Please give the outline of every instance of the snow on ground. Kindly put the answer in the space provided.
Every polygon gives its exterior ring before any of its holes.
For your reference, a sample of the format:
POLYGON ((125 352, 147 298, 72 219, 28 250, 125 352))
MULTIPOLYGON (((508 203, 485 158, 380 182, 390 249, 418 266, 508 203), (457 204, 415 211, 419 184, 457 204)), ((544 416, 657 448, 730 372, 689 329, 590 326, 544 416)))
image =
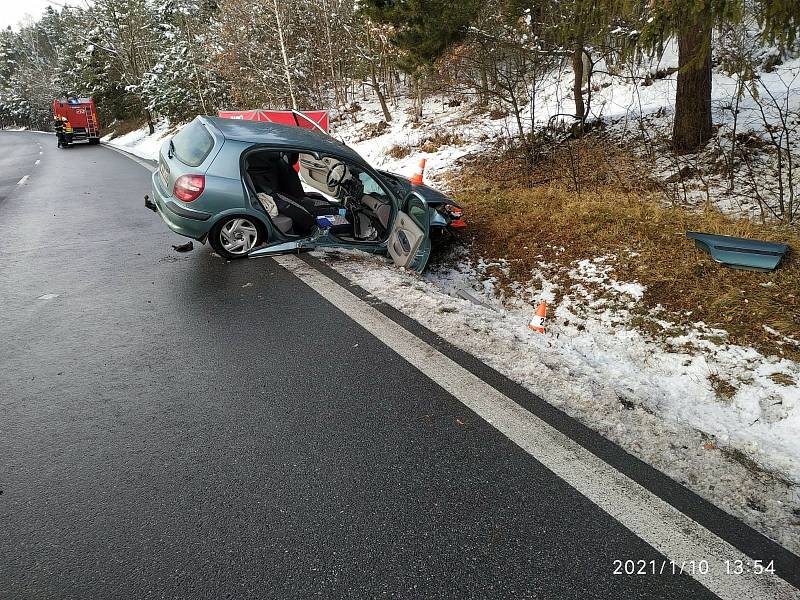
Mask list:
MULTIPOLYGON (((789 60, 767 72, 760 72, 750 87, 758 89, 759 102, 747 91, 736 104, 738 80, 716 69, 713 74, 712 97, 713 122, 717 127, 715 136, 701 153, 677 157, 668 151, 677 85, 677 50, 674 43, 667 46, 662 56, 637 66, 596 64, 592 84, 590 119, 602 119, 608 136, 634 150, 651 168, 653 177, 664 184, 672 202, 692 206, 711 204, 729 214, 756 218, 762 212, 756 196, 775 206, 780 189, 775 149, 770 146, 771 134, 781 127, 781 118, 786 119, 790 146, 795 157, 800 154, 800 57, 789 60), (736 183, 732 192, 728 190, 727 164, 730 160, 732 134, 734 130, 734 106, 738 109, 735 132, 740 139, 737 147, 747 146, 751 156, 750 167, 738 157, 733 160, 737 170, 736 183)), ((485 111, 477 111, 466 103, 450 107, 447 98, 435 96, 425 100, 421 123, 413 123, 411 116, 412 101, 404 97, 390 106, 393 121, 378 135, 368 135, 383 118, 376 99, 358 100, 359 111, 340 110, 334 122, 334 133, 352 146, 374 166, 407 175, 411 174, 421 158, 427 158, 426 179, 443 187, 442 175, 462 156, 484 151, 500 140, 518 134, 518 127, 512 115, 494 119, 485 111), (427 152, 424 143, 437 134, 451 134, 454 142, 427 152), (397 158, 387 155, 387 151, 397 147, 410 147, 409 155, 397 158)), ((571 72, 566 68, 542 78, 537 87, 535 103, 524 108, 520 116, 526 130, 562 119, 574 110, 571 72)))
MULTIPOLYGON (((578 282, 570 288, 554 314, 548 315, 544 336, 527 328, 535 302, 526 302, 517 297, 502 301, 486 271, 491 266, 503 268, 501 263, 455 259, 452 267, 436 269, 422 277, 395 268, 384 258, 353 252, 319 252, 320 256, 353 281, 450 341, 645 460, 794 550, 800 550, 800 530, 786 525, 797 521, 800 500, 800 387, 779 385, 771 378, 776 372, 800 381, 800 366, 789 361, 763 357, 751 349, 709 341, 719 334, 698 323, 696 331, 679 335, 665 344, 656 342, 629 325, 628 320, 642 286, 600 278, 617 297, 616 309, 581 286, 580 279, 594 283, 604 268, 602 259, 574 265, 578 282), (737 393, 728 400, 719 400, 709 381, 710 374, 739 382, 737 393), (457 291, 469 284, 482 305, 458 297, 457 291), (702 353, 686 350, 688 343, 706 348, 702 353), (776 478, 752 466, 756 464, 779 474, 776 478)), ((533 278, 528 288, 538 300, 552 295, 554 284, 533 278)))
POLYGON ((102 138, 102 141, 109 145, 120 149, 145 159, 152 160, 157 160, 159 150, 164 141, 168 139, 173 132, 174 128, 170 125, 168 121, 161 121, 156 125, 153 135, 149 134, 149 130, 146 126, 117 137, 110 134, 102 138))
MULTIPOLYGON (((496 288, 490 269, 506 266, 490 257, 463 257, 450 269, 435 269, 421 278, 394 268, 383 259, 357 253, 323 253, 333 266, 364 288, 529 389, 796 552, 800 550, 800 391, 800 364, 760 354, 753 349, 726 343, 726 333, 697 322, 692 328, 676 329, 655 310, 648 315, 674 334, 666 340, 656 340, 631 325, 632 313, 645 292, 640 282, 614 280, 611 256, 576 261, 561 282, 548 277, 554 266, 545 264, 509 298, 496 288), (548 318, 546 335, 532 333, 527 327, 537 301, 553 302, 559 286, 566 286, 564 298, 548 318), (466 287, 481 300, 476 305, 458 292, 466 287), (730 384, 730 398, 720 394, 713 383, 730 384)), ((440 97, 425 102, 422 123, 411 122, 411 102, 402 100, 391 108, 393 120, 376 135, 370 135, 383 118, 376 100, 361 100, 354 118, 345 111, 334 131, 376 167, 410 175, 421 157, 427 159, 426 180, 441 186, 445 172, 454 168, 459 157, 488 150, 501 137, 518 131, 511 116, 492 120, 487 113, 471 114, 468 106, 451 106, 440 97), (426 141, 448 132, 455 142, 425 151, 426 141), (388 155, 399 147, 409 147, 408 154, 388 155)), ((668 71, 678 65, 674 47, 658 61, 622 75, 636 76, 661 71, 647 86, 602 73, 595 76, 592 115, 605 120, 610 137, 632 145, 643 158, 654 149, 653 176, 665 180, 692 160, 699 164, 708 157, 688 157, 679 162, 667 152, 665 140, 671 126, 677 75, 668 71)), ((525 126, 571 111, 571 73, 556 73, 542 84, 535 107, 524 110, 525 126)), ((726 194, 723 178, 689 176, 683 199, 690 205, 709 200, 722 210, 746 217, 755 213, 755 205, 726 194)), ((714 72, 714 116, 721 148, 731 127, 731 78, 714 72)), ((763 79, 780 101, 800 102, 800 93, 793 95, 792 81, 800 71, 800 60, 789 61, 763 79)), ((767 130, 751 117, 759 108, 744 98, 740 103, 739 132, 745 123, 761 137, 767 130)), ((773 185, 767 168, 763 171, 765 186, 773 185)))
POLYGON ((332 127, 334 135, 344 141, 375 167, 408 176, 412 175, 421 158, 426 158, 425 181, 442 186, 441 176, 450 169, 459 158, 486 150, 489 143, 496 141, 504 133, 507 122, 506 118, 492 120, 485 113, 479 117, 468 117, 468 107, 464 105, 449 107, 445 98, 433 96, 425 101, 422 121, 414 124, 411 114, 412 101, 408 99, 401 99, 391 106, 392 121, 383 133, 363 139, 370 129, 384 120, 376 99, 359 100, 361 110, 355 114, 357 121, 353 122, 349 114, 345 114, 332 127), (436 136, 443 136, 448 134, 455 135, 454 143, 435 144, 429 149, 425 148, 427 142, 436 136), (395 159, 387 153, 394 148, 408 148, 408 155, 395 159))

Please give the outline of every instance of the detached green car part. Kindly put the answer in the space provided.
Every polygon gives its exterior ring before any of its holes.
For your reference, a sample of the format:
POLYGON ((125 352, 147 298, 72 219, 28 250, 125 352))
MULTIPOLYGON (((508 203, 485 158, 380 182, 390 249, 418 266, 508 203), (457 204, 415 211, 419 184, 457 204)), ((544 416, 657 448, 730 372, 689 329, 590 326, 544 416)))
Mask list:
POLYGON ((688 231, 687 238, 694 240, 697 247, 709 253, 714 261, 736 268, 761 271, 771 271, 775 269, 788 250, 788 245, 780 243, 775 243, 756 240, 688 231))
POLYGON ((199 116, 161 146, 157 169, 152 176, 152 200, 146 197, 144 206, 158 213, 170 229, 179 234, 212 245, 215 251, 226 258, 256 257, 322 247, 355 248, 369 252, 388 254, 397 265, 422 272, 430 255, 432 238, 464 226, 461 209, 454 201, 428 186, 411 183, 406 177, 374 169, 352 149, 325 133, 273 123, 199 116))

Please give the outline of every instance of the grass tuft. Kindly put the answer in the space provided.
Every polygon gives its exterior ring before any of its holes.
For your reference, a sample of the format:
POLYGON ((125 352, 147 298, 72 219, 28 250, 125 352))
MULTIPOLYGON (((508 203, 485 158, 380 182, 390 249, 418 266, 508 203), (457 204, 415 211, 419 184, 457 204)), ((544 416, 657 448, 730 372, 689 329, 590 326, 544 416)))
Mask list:
POLYGON ((735 395, 738 388, 722 378, 717 373, 712 373, 707 377, 717 397, 725 401, 730 401, 735 395))
POLYGON ((412 151, 411 147, 407 145, 395 145, 386 150, 386 154, 392 158, 397 159, 401 159, 406 157, 410 155, 412 151))
POLYGON ((458 134, 443 130, 439 130, 425 140, 421 145, 420 150, 427 153, 436 153, 441 147, 448 146, 456 146, 464 144, 463 138, 458 134))
POLYGON ((779 372, 775 372, 769 376, 771 380, 780 385, 791 387, 796 385, 795 379, 791 376, 787 374, 779 372))
POLYGON ((143 127, 146 123, 138 119, 128 119, 126 120, 116 121, 105 127, 101 128, 100 135, 105 136, 111 134, 111 139, 118 137, 139 129, 143 127))

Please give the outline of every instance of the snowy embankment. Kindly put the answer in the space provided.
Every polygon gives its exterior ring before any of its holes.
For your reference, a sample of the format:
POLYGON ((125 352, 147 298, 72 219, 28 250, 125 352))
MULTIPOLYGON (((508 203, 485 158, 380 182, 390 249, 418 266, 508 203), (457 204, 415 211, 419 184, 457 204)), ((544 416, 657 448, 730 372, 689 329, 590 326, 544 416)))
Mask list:
POLYGON ((171 127, 167 121, 162 121, 156 126, 153 134, 150 134, 148 128, 144 127, 116 137, 110 134, 102 138, 102 141, 110 146, 118 148, 141 158, 149 160, 157 160, 159 150, 163 142, 168 139, 174 132, 175 128, 171 127))

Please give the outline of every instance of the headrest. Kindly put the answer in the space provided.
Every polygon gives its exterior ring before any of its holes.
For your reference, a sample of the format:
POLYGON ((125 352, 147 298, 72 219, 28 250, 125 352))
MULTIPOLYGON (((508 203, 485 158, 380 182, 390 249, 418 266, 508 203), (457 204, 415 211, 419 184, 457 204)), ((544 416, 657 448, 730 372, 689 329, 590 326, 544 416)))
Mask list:
POLYGON ((275 168, 276 163, 280 158, 278 154, 274 153, 261 152, 250 155, 247 159, 247 164, 248 170, 271 170, 275 168))

